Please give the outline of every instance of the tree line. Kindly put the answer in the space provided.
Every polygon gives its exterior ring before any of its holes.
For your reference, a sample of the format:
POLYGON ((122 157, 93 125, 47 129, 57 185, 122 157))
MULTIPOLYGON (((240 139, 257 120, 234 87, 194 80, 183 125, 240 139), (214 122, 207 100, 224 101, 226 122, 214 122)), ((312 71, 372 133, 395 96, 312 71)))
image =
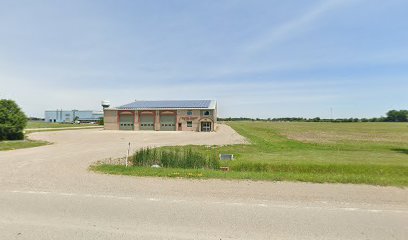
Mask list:
POLYGON ((315 118, 290 117, 276 118, 254 118, 240 117, 218 118, 218 121, 261 121, 284 122, 408 122, 408 110, 391 110, 386 113, 386 117, 362 118, 341 118, 331 119, 315 117, 315 118))

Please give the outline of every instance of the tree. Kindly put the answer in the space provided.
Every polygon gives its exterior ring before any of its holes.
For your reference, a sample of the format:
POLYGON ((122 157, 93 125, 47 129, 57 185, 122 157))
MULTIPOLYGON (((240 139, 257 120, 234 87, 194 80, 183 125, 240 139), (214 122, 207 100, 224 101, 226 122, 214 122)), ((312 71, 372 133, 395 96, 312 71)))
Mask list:
POLYGON ((314 122, 320 122, 321 119, 318 117, 316 117, 311 120, 314 122))
POLYGON ((24 135, 23 131, 26 126, 27 122, 27 118, 18 105, 12 100, 0 99, 0 140, 15 140, 24 139, 24 135))
POLYGON ((104 125, 104 118, 102 117, 100 117, 98 121, 98 125, 104 125))
POLYGON ((400 111, 395 110, 391 110, 387 112, 387 116, 386 120, 388 121, 395 122, 407 122, 408 120, 408 110, 398 110, 400 111))

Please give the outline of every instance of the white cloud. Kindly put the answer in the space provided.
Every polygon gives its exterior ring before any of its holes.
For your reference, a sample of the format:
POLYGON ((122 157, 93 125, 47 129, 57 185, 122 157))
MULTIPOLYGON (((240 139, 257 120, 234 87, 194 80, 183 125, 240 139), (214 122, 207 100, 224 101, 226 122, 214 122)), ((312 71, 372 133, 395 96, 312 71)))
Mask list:
POLYGON ((247 45, 246 49, 246 53, 253 54, 260 51, 265 48, 267 48, 276 43, 286 40, 291 37, 295 36, 306 30, 311 25, 315 22, 320 19, 324 16, 329 12, 356 1, 344 0, 332 0, 328 1, 323 1, 310 9, 303 14, 282 24, 259 36, 252 42, 247 45))

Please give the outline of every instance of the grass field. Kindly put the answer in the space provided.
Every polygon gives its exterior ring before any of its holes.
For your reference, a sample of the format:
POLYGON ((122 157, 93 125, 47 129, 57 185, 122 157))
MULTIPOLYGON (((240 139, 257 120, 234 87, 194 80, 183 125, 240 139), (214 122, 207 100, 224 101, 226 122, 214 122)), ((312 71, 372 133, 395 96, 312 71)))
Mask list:
POLYGON ((55 123, 51 123, 40 121, 28 121, 26 128, 26 129, 41 128, 69 128, 73 127, 92 126, 97 126, 99 125, 93 124, 73 124, 55 123))
POLYGON ((29 121, 26 126, 25 133, 41 132, 46 131, 55 131, 80 129, 93 128, 102 128, 103 126, 95 124, 72 124, 56 123, 52 123, 36 121, 29 121))
POLYGON ((193 150, 204 152, 230 153, 235 155, 236 160, 229 162, 223 162, 222 165, 230 167, 231 171, 226 173, 212 170, 163 169, 155 169, 139 167, 131 167, 126 169, 121 166, 111 166, 107 165, 93 166, 93 170, 114 174, 121 174, 143 176, 155 176, 178 177, 235 179, 304 181, 308 182, 357 183, 380 185, 408 186, 408 123, 292 123, 258 122, 232 122, 228 124, 252 143, 248 145, 238 145, 218 147, 190 146, 193 150))
POLYGON ((48 142, 42 141, 24 140, 20 140, 18 141, 0 141, 0 151, 12 150, 24 148, 28 148, 41 146, 49 144, 48 142))

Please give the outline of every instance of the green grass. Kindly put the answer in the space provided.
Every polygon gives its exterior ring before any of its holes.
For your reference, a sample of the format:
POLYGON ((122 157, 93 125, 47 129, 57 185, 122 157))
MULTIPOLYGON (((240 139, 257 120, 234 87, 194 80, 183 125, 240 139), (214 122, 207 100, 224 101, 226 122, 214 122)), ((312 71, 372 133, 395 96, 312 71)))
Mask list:
MULTIPOLYGON (((220 171, 204 170, 197 170, 203 175, 198 178, 247 179, 255 180, 292 181, 342 183, 356 183, 378 185, 408 186, 408 123, 282 123, 260 122, 232 122, 228 124, 252 143, 248 145, 235 145, 218 147, 188 146, 194 150, 206 154, 213 152, 234 154, 236 160, 229 162, 223 162, 222 165, 230 167, 231 172, 225 173, 220 171)), ((121 170, 121 166, 110 166, 102 165, 93 167, 94 170, 109 173, 123 174, 141 176, 161 176, 168 177, 171 172, 180 172, 180 177, 185 177, 182 173, 187 173, 192 170, 168 169, 156 169, 133 167, 121 170)), ((164 149, 173 148, 187 148, 185 147, 163 147, 164 149)))
POLYGON ((73 130, 90 129, 98 128, 102 128, 102 126, 97 126, 98 125, 94 126, 84 126, 75 128, 69 127, 71 128, 55 128, 49 129, 43 128, 45 129, 39 129, 31 130, 29 129, 25 130, 26 135, 27 134, 37 132, 41 132, 58 131, 73 130))
POLYGON ((96 124, 72 124, 56 123, 52 123, 36 121, 29 121, 26 126, 25 133, 41 132, 46 131, 55 131, 84 129, 89 128, 96 128, 100 127, 104 127, 96 124))
POLYGON ((66 128, 75 127, 94 126, 99 126, 96 124, 78 124, 60 123, 51 123, 40 121, 28 121, 26 128, 26 129, 39 128, 66 128))
POLYGON ((210 179, 212 178, 230 180, 237 179, 241 180, 284 181, 312 182, 317 183, 344 183, 365 184, 387 186, 407 186, 408 182, 407 175, 408 173, 406 169, 390 168, 385 168, 387 171, 380 170, 376 168, 372 169, 366 166, 362 166, 358 171, 346 172, 349 166, 334 166, 332 171, 324 171, 328 168, 324 165, 317 169, 311 165, 302 166, 286 165, 275 166, 276 171, 272 172, 240 171, 231 171, 227 172, 204 169, 159 168, 161 169, 146 167, 126 167, 122 165, 113 165, 104 164, 100 165, 94 165, 90 166, 90 170, 103 173, 116 175, 139 176, 164 177, 175 178, 210 179), (282 167, 282 171, 279 171, 279 167, 282 167), (305 168, 309 170, 305 172, 305 168))
POLYGON ((26 148, 38 147, 39 146, 48 145, 49 143, 45 141, 24 140, 17 140, 15 141, 0 141, 0 151, 12 150, 26 148))
POLYGON ((248 146, 232 146, 219 148, 221 152, 231 151, 231 153, 237 154, 238 160, 247 161, 283 163, 305 163, 366 164, 408 166, 408 155, 403 153, 408 147, 408 123, 296 123, 234 122, 230 124, 237 132, 246 137, 253 144, 248 146))

